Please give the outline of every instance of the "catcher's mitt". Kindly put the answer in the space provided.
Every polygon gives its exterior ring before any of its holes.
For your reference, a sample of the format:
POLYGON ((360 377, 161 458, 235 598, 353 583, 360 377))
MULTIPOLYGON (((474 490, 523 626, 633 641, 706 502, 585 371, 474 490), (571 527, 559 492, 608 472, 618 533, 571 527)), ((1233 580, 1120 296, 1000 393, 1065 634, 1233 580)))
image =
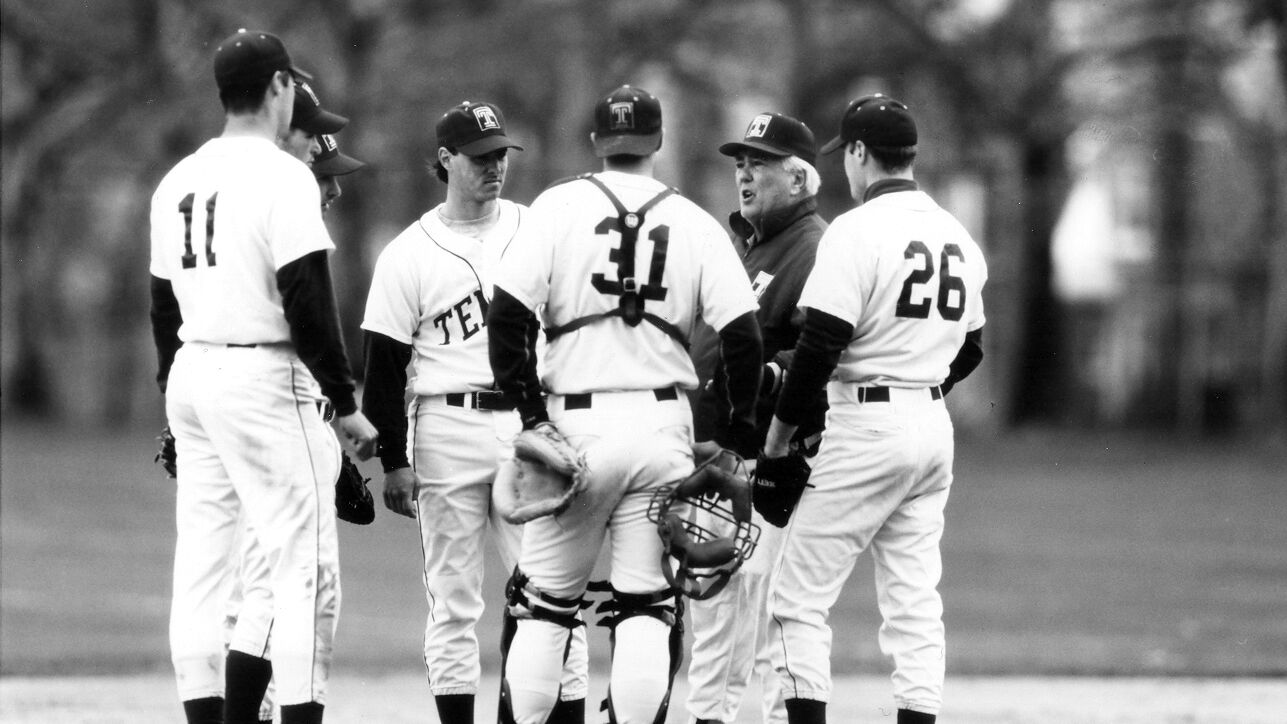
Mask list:
POLYGON ((755 509, 768 522, 776 527, 784 527, 807 486, 813 487, 807 483, 811 470, 804 457, 796 452, 781 457, 769 458, 761 454, 757 461, 752 490, 752 502, 755 509))
POLYGON ((163 429, 157 439, 161 444, 153 460, 162 466, 168 477, 173 479, 177 477, 177 456, 175 439, 167 424, 163 429))
POLYGON ((335 487, 335 500, 337 517, 342 520, 359 525, 369 525, 375 518, 375 508, 373 498, 367 486, 369 479, 364 477, 361 471, 345 452, 341 451, 342 458, 340 470, 335 487))
POLYGON ((493 488, 493 500, 498 512, 507 522, 519 524, 544 516, 561 514, 584 489, 587 481, 587 473, 584 461, 551 423, 518 433, 513 442, 514 456, 499 467, 493 488))

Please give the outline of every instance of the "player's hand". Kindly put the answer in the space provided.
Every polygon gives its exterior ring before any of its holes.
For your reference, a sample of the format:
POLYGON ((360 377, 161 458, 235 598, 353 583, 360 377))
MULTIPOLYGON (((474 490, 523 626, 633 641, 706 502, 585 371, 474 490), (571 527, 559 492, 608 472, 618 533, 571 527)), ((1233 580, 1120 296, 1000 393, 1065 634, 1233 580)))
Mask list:
POLYGON ((412 518, 416 518, 416 476, 412 469, 408 467, 393 470, 386 473, 385 478, 383 495, 385 504, 388 509, 401 515, 412 518))
POLYGON ((344 437, 353 447, 355 456, 360 460, 366 460, 372 457, 376 452, 378 440, 378 433, 376 429, 359 410, 352 414, 337 418, 337 425, 344 437))

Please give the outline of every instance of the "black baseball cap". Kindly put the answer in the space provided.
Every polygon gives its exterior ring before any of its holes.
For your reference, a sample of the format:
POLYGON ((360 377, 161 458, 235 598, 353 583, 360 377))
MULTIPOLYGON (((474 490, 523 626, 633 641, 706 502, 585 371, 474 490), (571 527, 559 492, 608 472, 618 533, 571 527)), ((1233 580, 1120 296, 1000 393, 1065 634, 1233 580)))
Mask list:
POLYGON ((723 144, 718 149, 721 154, 728 156, 735 156, 746 148, 754 149, 777 156, 796 156, 810 164, 815 164, 816 154, 816 143, 814 135, 805 123, 795 118, 778 113, 761 113, 752 120, 746 129, 743 140, 723 144))
POLYGON ((220 90, 230 86, 242 85, 266 79, 276 72, 284 70, 289 71, 296 80, 312 81, 312 76, 294 65, 284 44, 280 38, 268 31, 249 31, 243 28, 222 41, 215 50, 214 67, 216 82, 220 90))
POLYGON ((821 149, 821 153, 829 154, 847 143, 860 140, 866 145, 882 147, 904 147, 917 145, 917 129, 911 114, 906 105, 886 95, 878 93, 851 101, 847 107, 842 118, 839 135, 827 142, 821 149))
POLYGON ((628 85, 622 85, 600 99, 594 107, 594 154, 601 158, 616 155, 648 156, 660 149, 662 132, 662 114, 660 102, 651 94, 645 90, 628 85))
POLYGON ((445 112, 436 125, 436 148, 447 147, 470 156, 483 155, 502 148, 513 148, 519 150, 524 149, 506 136, 504 117, 499 108, 491 103, 465 101, 445 112))
POLYGON ((318 139, 321 150, 312 160, 311 167, 316 178, 346 175, 367 166, 363 162, 340 152, 334 136, 327 134, 321 134, 318 139))
POLYGON ((343 129, 348 124, 348 118, 323 109, 318 97, 309 84, 303 81, 297 81, 295 85, 295 97, 290 127, 302 130, 311 135, 333 134, 343 129))

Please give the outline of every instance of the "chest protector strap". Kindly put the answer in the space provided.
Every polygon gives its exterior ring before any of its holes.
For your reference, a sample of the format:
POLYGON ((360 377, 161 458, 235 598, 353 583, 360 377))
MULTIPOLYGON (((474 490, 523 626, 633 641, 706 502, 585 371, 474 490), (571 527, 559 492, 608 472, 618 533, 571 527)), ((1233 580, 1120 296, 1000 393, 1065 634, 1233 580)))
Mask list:
POLYGON ((674 339, 687 351, 689 344, 682 331, 675 325, 660 317, 644 310, 644 301, 639 294, 639 285, 635 276, 635 253, 639 231, 643 226, 646 213, 662 201, 677 192, 674 188, 668 188, 656 195, 635 211, 629 211, 613 192, 600 180, 590 173, 579 177, 592 183, 604 194, 613 205, 618 215, 616 228, 622 236, 617 258, 617 271, 621 286, 621 291, 617 308, 606 312, 587 315, 564 324, 546 328, 547 341, 551 341, 557 337, 603 319, 618 317, 631 327, 637 326, 641 321, 647 321, 674 339))

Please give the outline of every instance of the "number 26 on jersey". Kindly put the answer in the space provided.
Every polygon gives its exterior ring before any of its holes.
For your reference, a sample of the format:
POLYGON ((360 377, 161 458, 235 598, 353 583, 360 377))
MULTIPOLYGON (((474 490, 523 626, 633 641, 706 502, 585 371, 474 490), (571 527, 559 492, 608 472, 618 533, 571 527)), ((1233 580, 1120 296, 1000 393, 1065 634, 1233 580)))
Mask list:
MULTIPOLYGON (((897 317, 921 319, 927 319, 931 311, 931 293, 929 289, 919 290, 915 287, 932 285, 936 274, 935 261, 929 248, 923 241, 911 241, 903 252, 906 260, 917 260, 918 264, 906 278, 897 301, 895 313, 897 317), (913 301, 913 296, 919 291, 922 295, 918 301, 913 301)), ((934 306, 942 318, 949 321, 959 321, 963 316, 967 289, 963 278, 952 275, 950 262, 954 259, 964 264, 964 255, 959 245, 950 243, 944 245, 938 264, 938 289, 934 306)))

